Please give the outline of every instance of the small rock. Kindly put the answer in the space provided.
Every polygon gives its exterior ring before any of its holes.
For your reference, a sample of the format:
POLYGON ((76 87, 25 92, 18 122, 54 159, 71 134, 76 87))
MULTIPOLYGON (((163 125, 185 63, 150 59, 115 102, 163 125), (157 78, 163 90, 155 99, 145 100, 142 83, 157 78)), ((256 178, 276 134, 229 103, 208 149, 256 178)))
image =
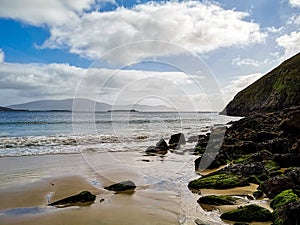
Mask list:
POLYGON ((96 198, 97 197, 90 192, 88 191, 82 191, 82 192, 76 195, 71 196, 63 199, 61 200, 56 201, 49 204, 47 205, 52 206, 65 207, 69 206, 78 205, 85 205, 85 204, 89 205, 93 203, 95 200, 96 198))
POLYGON ((136 187, 135 183, 133 181, 127 180, 129 181, 124 181, 111 185, 107 187, 104 188, 111 191, 120 192, 125 191, 134 190, 136 187))

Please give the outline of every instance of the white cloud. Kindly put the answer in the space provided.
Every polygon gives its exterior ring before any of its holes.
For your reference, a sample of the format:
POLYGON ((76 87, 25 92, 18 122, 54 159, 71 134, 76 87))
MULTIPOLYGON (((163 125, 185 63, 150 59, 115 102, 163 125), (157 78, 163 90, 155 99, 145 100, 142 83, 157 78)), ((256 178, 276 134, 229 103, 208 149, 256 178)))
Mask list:
MULTIPOLYGON (((98 58, 108 51, 120 45, 147 40, 157 40, 172 43, 186 48, 196 53, 203 53, 224 47, 239 46, 247 45, 264 41, 266 34, 260 31, 260 26, 256 23, 246 21, 247 13, 224 9, 219 6, 212 4, 206 4, 194 1, 186 1, 182 2, 170 1, 172 2, 155 3, 153 2, 145 4, 137 5, 130 9, 120 8, 112 12, 90 12, 82 14, 79 20, 75 19, 66 26, 53 26, 50 31, 52 36, 44 43, 43 47, 54 48, 69 47, 71 52, 87 57, 94 58, 98 58)), ((114 61, 127 62, 153 56, 164 56, 180 53, 178 48, 171 48, 161 43, 155 42, 149 42, 132 45, 121 54, 111 56, 114 61)))
POLYGON ((289 34, 286 34, 277 38, 276 40, 277 44, 285 49, 285 51, 284 58, 288 58, 300 52, 300 32, 295 32, 295 31, 289 34))
POLYGON ((237 57, 233 59, 232 62, 233 65, 244 66, 244 65, 257 67, 261 65, 263 63, 258 61, 258 60, 247 58, 241 59, 243 58, 237 57))
MULTIPOLYGON (((72 66, 65 64, 29 64, 3 63, 0 68, 0 88, 1 100, 0 105, 7 105, 35 100, 46 99, 59 99, 77 97, 82 97, 97 100, 111 104, 133 104, 141 101, 146 102, 150 100, 153 102, 153 97, 160 99, 164 99, 165 103, 169 103, 177 109, 184 110, 193 110, 197 109, 208 110, 212 110, 211 106, 225 106, 219 104, 220 99, 212 99, 198 87, 199 81, 195 75, 187 75, 182 72, 165 72, 149 71, 127 70, 97 69, 98 68, 85 69, 72 66), (202 94, 203 97, 201 101, 194 97, 195 93, 202 94), (210 101, 203 101, 208 98, 210 101)), ((198 78, 204 81, 199 85, 207 86, 203 77, 198 78)), ((157 104, 162 103, 157 100, 157 104)))
POLYGON ((26 0, 0 0, 0 17, 2 17, 21 20, 27 23, 35 25, 41 25, 46 24, 50 26, 65 25, 74 21, 78 21, 80 16, 84 10, 89 10, 96 0, 50 0, 46 1, 26 0))
POLYGON ((300 0, 289 0, 290 4, 294 7, 300 7, 300 0))
POLYGON ((5 59, 5 54, 3 50, 1 48, 0 50, 0 64, 3 63, 4 63, 5 59))
POLYGON ((234 96, 239 92, 263 76, 263 74, 259 73, 253 73, 255 74, 246 75, 237 77, 235 80, 231 81, 229 85, 225 88, 224 92, 224 96, 227 102, 228 102, 233 99, 234 96))

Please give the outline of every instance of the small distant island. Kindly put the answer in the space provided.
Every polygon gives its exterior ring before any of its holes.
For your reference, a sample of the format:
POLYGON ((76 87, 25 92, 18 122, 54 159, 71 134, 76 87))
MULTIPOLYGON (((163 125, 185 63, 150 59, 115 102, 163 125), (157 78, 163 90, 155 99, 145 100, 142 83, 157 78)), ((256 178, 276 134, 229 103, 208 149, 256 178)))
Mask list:
POLYGON ((134 109, 128 110, 117 109, 115 110, 107 110, 107 112, 140 112, 134 109))

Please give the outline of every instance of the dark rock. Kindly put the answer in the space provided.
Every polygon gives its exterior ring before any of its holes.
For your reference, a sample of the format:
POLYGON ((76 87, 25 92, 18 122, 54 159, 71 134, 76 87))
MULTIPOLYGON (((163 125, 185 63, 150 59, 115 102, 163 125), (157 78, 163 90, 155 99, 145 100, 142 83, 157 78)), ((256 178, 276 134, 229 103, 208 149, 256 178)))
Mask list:
POLYGON ((89 205, 93 203, 97 197, 88 191, 82 191, 82 192, 76 195, 71 196, 48 204, 49 206, 53 206, 64 207, 78 205, 89 205))
POLYGON ((259 190, 258 190, 254 192, 253 195, 255 198, 256 199, 263 197, 263 191, 259 190))
POLYGON ((111 191, 119 192, 124 191, 134 190, 136 187, 135 183, 129 180, 127 181, 125 181, 111 185, 107 187, 104 188, 111 191))
POLYGON ((299 198, 298 197, 293 191, 294 190, 288 189, 290 190, 286 190, 275 196, 273 200, 271 201, 270 206, 274 209, 276 209, 285 205, 292 202, 298 201, 299 198))
POLYGON ((180 145, 182 145, 186 143, 184 134, 182 133, 176 133, 178 134, 171 135, 171 137, 169 141, 169 147, 173 149, 179 149, 180 147, 180 145))
POLYGON ((146 150, 145 152, 148 154, 148 153, 152 154, 150 153, 161 154, 167 154, 169 148, 167 144, 163 138, 161 138, 156 144, 156 146, 149 146, 146 150))
POLYGON ((238 199, 230 196, 221 196, 211 195, 209 196, 205 196, 201 197, 196 201, 200 204, 215 205, 217 206, 222 205, 235 205, 237 200, 238 199))
POLYGON ((290 144, 288 139, 286 138, 278 138, 274 139, 268 140, 258 144, 258 149, 266 149, 271 152, 275 154, 278 153, 282 154, 284 153, 288 153, 290 150, 290 144))
POLYGON ((289 169, 285 171, 285 176, 290 178, 294 184, 300 186, 300 169, 289 169))
POLYGON ((267 196, 268 197, 272 199, 278 194, 285 190, 291 189, 293 190, 295 189, 295 185, 291 179, 291 178, 283 176, 277 176, 269 179, 262 183, 259 187, 267 196))
POLYGON ((162 138, 156 143, 156 147, 162 150, 168 150, 169 149, 168 145, 164 139, 162 138))
POLYGON ((223 169, 225 171, 229 171, 234 174, 245 176, 255 175, 259 175, 266 174, 267 171, 266 170, 263 163, 261 162, 256 162, 258 163, 242 164, 237 164, 229 166, 223 169))
POLYGON ((287 204, 282 207, 280 207, 277 209, 273 211, 273 216, 274 220, 273 221, 273 225, 295 225, 299 224, 300 220, 300 201, 295 201, 297 202, 292 202, 287 204))
POLYGON ((242 222, 262 222, 271 221, 272 219, 272 215, 270 211, 262 207, 255 205, 246 205, 248 206, 243 206, 231 211, 224 213, 221 215, 221 219, 233 221, 242 222))
POLYGON ((274 157, 274 161, 280 165, 282 167, 289 167, 294 166, 299 167, 300 165, 300 153, 295 154, 293 153, 288 153, 286 154, 275 154, 274 157))
POLYGON ((195 170, 199 170, 199 168, 202 157, 197 158, 194 162, 195 168, 195 170))

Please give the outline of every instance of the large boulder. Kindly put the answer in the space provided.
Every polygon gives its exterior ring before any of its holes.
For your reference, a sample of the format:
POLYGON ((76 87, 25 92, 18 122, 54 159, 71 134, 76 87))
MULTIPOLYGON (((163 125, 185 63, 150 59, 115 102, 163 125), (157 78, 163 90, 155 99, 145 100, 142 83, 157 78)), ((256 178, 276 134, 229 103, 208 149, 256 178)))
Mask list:
POLYGON ((290 189, 294 190, 295 189, 295 185, 292 180, 291 178, 284 176, 275 176, 263 182, 259 187, 267 196, 268 197, 272 199, 277 195, 283 191, 286 190, 290 189))
POLYGON ((276 209, 285 205, 292 202, 298 201, 299 198, 298 197, 293 191, 294 190, 288 189, 290 190, 286 190, 275 196, 273 200, 271 201, 270 206, 274 209, 276 209))
POLYGON ((93 203, 97 197, 88 191, 82 191, 82 192, 76 195, 71 196, 48 204, 50 206, 64 207, 77 205, 81 206, 82 205, 89 205, 93 203))
POLYGON ((173 149, 179 149, 180 147, 180 145, 182 145, 186 143, 184 134, 182 133, 179 133, 171 135, 171 137, 169 141, 169 147, 173 149))
POLYGON ((133 181, 127 180, 129 181, 124 181, 111 185, 107 187, 105 187, 105 189, 116 192, 129 191, 133 191, 136 187, 135 183, 133 181))

